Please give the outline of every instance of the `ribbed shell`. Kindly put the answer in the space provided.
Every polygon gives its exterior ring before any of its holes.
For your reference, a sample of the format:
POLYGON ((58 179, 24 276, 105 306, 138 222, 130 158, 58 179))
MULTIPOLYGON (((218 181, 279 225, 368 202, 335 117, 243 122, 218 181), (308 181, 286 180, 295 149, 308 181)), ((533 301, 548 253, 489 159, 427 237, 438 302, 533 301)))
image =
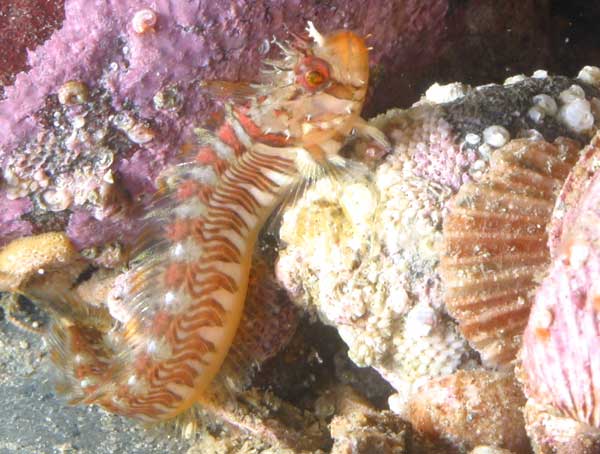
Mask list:
POLYGON ((556 196, 577 157, 579 148, 575 142, 561 138, 553 144, 544 141, 514 140, 494 153, 488 171, 480 181, 464 184, 450 203, 449 211, 444 219, 443 234, 444 238, 440 270, 445 292, 445 303, 451 315, 458 321, 461 332, 489 365, 505 365, 513 359, 521 343, 522 334, 527 322, 533 293, 549 264, 546 227, 550 219, 556 196))
MULTIPOLYGON (((578 214, 577 218, 567 217, 572 221, 564 225, 563 239, 548 276, 539 288, 524 337, 522 364, 526 393, 539 404, 550 405, 561 414, 600 429, 600 170, 589 176, 590 184, 573 208, 578 214)), ((596 156, 600 156, 598 149, 596 156)))

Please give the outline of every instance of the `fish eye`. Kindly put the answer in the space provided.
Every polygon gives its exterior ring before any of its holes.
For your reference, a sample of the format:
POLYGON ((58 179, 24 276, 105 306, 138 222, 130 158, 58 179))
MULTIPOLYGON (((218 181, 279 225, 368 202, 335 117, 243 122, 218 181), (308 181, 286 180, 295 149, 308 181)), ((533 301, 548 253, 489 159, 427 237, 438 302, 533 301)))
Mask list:
POLYGON ((309 91, 315 91, 325 86, 330 79, 330 71, 328 63, 324 60, 316 57, 309 56, 304 58, 297 66, 295 70, 297 82, 304 88, 309 91))
POLYGON ((305 82, 312 87, 317 87, 325 82, 326 78, 324 74, 317 70, 311 70, 305 74, 305 82))

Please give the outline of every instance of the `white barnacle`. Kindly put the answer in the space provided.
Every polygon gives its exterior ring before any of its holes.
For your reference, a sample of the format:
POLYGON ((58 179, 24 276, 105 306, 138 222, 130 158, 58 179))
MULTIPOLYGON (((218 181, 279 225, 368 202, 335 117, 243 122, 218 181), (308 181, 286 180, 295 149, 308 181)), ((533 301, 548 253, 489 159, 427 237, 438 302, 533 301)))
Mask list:
POLYGON ((554 319, 554 316, 552 312, 549 308, 544 308, 536 313, 534 322, 537 328, 544 329, 549 329, 551 326, 554 319))
POLYGON ((505 80, 502 85, 511 85, 525 80, 528 78, 523 74, 517 74, 519 75, 514 75, 507 78, 505 80))
POLYGON ((483 132, 483 136, 485 143, 491 146, 496 148, 504 146, 510 139, 510 134, 508 130, 502 126, 498 125, 493 125, 486 128, 483 132))
POLYGON ((153 31, 157 21, 157 17, 156 13, 152 10, 148 8, 143 8, 145 9, 138 10, 134 15, 132 19, 132 27, 134 31, 138 34, 142 34, 153 31))
POLYGON ((258 48, 258 51, 260 55, 266 55, 269 51, 271 47, 270 44, 271 44, 269 39, 264 39, 261 43, 258 48))
POLYGON ((585 263, 590 253, 589 246, 584 243, 580 242, 576 242, 570 247, 569 254, 569 263, 573 269, 581 268, 585 263))
POLYGON ((434 309, 429 304, 424 302, 420 302, 415 305, 408 313, 405 319, 405 336, 409 338, 420 338, 429 335, 432 330, 438 323, 438 316, 434 309))
POLYGON ((168 313, 172 315, 180 313, 186 310, 190 301, 190 297, 187 293, 183 292, 173 291, 166 291, 163 297, 163 304, 161 308, 168 312, 168 313))
POLYGON ((95 384, 93 379, 91 378, 84 378, 79 383, 81 388, 87 388, 94 385, 95 384))
POLYGON ((545 114, 553 116, 557 114, 558 108, 557 104, 553 97, 546 94, 538 94, 532 98, 533 103, 535 107, 539 108, 540 111, 545 114))
POLYGON ((579 98, 565 104, 560 108, 558 116, 562 123, 574 132, 579 133, 589 130, 594 125, 594 117, 591 111, 591 105, 588 100, 579 98))
POLYGON ((70 80, 65 83, 59 88, 58 93, 58 99, 61 104, 66 105, 82 104, 88 101, 89 93, 87 85, 83 81, 70 80))
POLYGON ((541 123, 545 116, 545 112, 538 106, 533 106, 528 110, 527 115, 530 119, 536 123, 541 123))
POLYGON ((203 203, 196 199, 191 198, 177 205, 173 210, 176 217, 182 219, 191 219, 198 218, 206 213, 207 209, 203 203))
POLYGON ((183 259, 185 253, 185 249, 181 243, 176 243, 172 248, 172 254, 173 258, 178 259, 183 259))
POLYGON ((600 87, 600 68, 595 66, 584 66, 577 75, 577 79, 581 80, 583 82, 596 87, 600 87))
POLYGON ((133 142, 137 144, 144 144, 149 142, 153 140, 156 134, 153 129, 141 123, 137 123, 132 128, 126 131, 127 137, 133 142))
POLYGON ((427 89, 425 93, 425 99, 430 102, 436 104, 448 103, 464 97, 469 92, 470 88, 468 85, 456 82, 444 85, 441 85, 436 82, 427 89))
POLYGON ((567 104, 579 99, 585 99, 585 93, 582 87, 578 85, 571 85, 568 89, 564 90, 559 94, 559 98, 562 103, 567 104))
POLYGON ((147 381, 142 377, 136 376, 138 375, 134 373, 129 376, 127 383, 129 389, 129 393, 135 395, 139 395, 144 393, 147 389, 147 381))
POLYGON ((467 133, 465 136, 465 142, 469 144, 470 145, 476 145, 480 143, 481 139, 480 135, 473 133, 467 133))
POLYGON ((65 210, 70 207, 73 202, 73 194, 68 189, 64 188, 57 188, 55 189, 47 189, 42 195, 42 202, 47 210, 52 211, 61 211, 65 210))
POLYGON ((73 363, 79 365, 83 364, 85 363, 90 359, 80 353, 77 353, 73 358, 73 363))

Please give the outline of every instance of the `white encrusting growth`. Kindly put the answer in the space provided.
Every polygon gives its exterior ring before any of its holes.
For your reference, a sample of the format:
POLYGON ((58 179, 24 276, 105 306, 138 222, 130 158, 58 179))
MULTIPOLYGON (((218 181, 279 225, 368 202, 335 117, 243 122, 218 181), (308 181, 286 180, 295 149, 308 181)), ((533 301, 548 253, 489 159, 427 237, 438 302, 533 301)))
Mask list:
POLYGON ((425 99, 430 102, 437 104, 452 102, 465 96, 469 92, 470 86, 461 83, 455 82, 446 85, 442 85, 435 83, 429 87, 425 93, 425 99))
POLYGON ((505 80, 502 85, 511 85, 522 81, 528 79, 526 78, 528 77, 523 74, 517 74, 519 75, 514 75, 507 78, 505 80))
POLYGON ((481 140, 481 136, 477 134, 473 133, 469 133, 465 135, 465 142, 471 145, 475 145, 479 144, 481 140))

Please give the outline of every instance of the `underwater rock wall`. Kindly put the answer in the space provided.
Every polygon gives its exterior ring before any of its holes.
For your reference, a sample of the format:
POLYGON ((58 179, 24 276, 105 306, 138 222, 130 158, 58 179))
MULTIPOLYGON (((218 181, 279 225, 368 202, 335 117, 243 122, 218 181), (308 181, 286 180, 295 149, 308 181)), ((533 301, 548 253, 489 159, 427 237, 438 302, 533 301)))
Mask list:
MULTIPOLYGON (((283 39, 304 29, 307 20, 314 20, 319 29, 351 28, 369 37, 374 68, 371 111, 378 111, 413 98, 420 88, 411 86, 423 77, 460 35, 476 39, 485 32, 487 47, 498 37, 498 47, 506 48, 505 26, 515 9, 537 11, 513 26, 510 45, 523 49, 527 34, 539 29, 547 12, 532 2, 511 2, 499 11, 489 7, 493 2, 469 2, 464 5, 442 0, 422 6, 420 2, 403 2, 401 6, 378 0, 363 2, 310 2, 282 1, 275 5, 265 2, 232 2, 227 9, 214 2, 153 2, 147 19, 143 15, 148 3, 138 0, 85 2, 73 0, 65 2, 64 21, 59 6, 44 8, 24 2, 8 2, 2 11, 7 25, 0 34, 5 59, 15 65, 2 66, 4 89, 0 107, 0 162, 4 168, 0 200, 5 208, 0 217, 0 242, 44 231, 65 230, 79 248, 102 246, 118 237, 125 241, 131 239, 137 221, 154 186, 154 178, 166 164, 189 149, 193 127, 206 121, 212 110, 209 100, 198 87, 198 81, 215 79, 246 80, 257 77, 258 62, 275 52, 272 37, 283 39), (20 32, 47 18, 45 32, 19 42, 20 32), (27 66, 21 64, 27 46, 27 66), (57 29, 46 39, 52 26, 57 29)), ((466 56, 478 62, 474 67, 499 65, 487 55, 484 59, 458 44, 458 50, 449 53, 442 67, 462 67, 466 56)), ((543 56, 544 38, 535 41, 533 56, 543 56)))

